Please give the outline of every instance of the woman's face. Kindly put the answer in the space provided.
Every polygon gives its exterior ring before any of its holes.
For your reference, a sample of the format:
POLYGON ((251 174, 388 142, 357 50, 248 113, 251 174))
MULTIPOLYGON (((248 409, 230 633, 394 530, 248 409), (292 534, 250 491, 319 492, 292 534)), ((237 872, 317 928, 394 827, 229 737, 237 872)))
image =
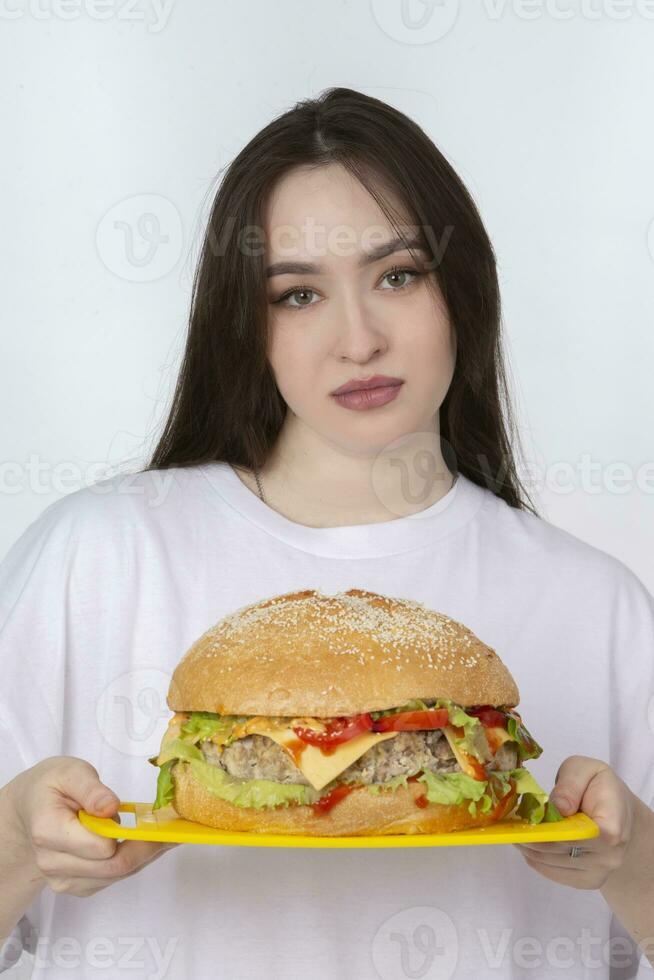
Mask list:
MULTIPOLYGON (((405 248, 363 264, 360 257, 397 236, 367 190, 340 165, 329 165, 318 170, 296 169, 279 182, 269 200, 266 215, 266 270, 273 265, 304 263, 319 267, 319 271, 284 272, 267 276, 270 340, 268 356, 279 390, 296 419, 328 441, 350 453, 376 452, 403 436, 435 429, 435 417, 452 380, 456 355, 455 338, 441 293, 429 290, 426 277, 434 272, 422 271, 405 248), (357 412, 340 404, 330 393, 352 378, 367 378, 373 375, 385 375, 404 380, 395 399, 383 405, 357 412)), ((429 256, 416 253, 426 264, 429 256)), ((400 231, 406 235, 408 228, 401 224, 400 231)))

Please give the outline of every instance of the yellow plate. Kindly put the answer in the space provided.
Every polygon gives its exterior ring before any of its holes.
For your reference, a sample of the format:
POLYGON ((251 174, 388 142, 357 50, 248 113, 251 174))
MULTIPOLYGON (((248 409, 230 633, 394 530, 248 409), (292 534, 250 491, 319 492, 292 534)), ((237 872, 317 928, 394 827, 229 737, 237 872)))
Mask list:
POLYGON ((112 819, 93 816, 82 809, 77 812, 81 823, 94 832, 107 837, 181 843, 283 847, 384 847, 441 846, 488 844, 502 844, 547 841, 575 841, 596 837, 600 832, 598 825, 585 814, 580 812, 563 820, 533 825, 523 820, 510 818, 487 827, 433 834, 405 834, 362 836, 318 836, 228 831, 216 829, 177 817, 171 805, 153 811, 151 805, 144 803, 121 802, 119 812, 135 814, 136 827, 123 826, 112 819))

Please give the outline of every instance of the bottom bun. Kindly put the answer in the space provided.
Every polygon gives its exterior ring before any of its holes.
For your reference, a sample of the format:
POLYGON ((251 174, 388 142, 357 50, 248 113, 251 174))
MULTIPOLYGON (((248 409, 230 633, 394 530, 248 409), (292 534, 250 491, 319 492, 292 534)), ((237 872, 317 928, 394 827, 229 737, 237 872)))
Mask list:
POLYGON ((362 786, 355 788, 325 813, 316 812, 311 805, 301 804, 260 809, 238 806, 222 799, 209 791, 193 777, 188 763, 179 761, 171 770, 174 784, 174 808, 180 817, 208 826, 229 831, 247 831, 263 833, 300 834, 315 836, 332 836, 440 833, 491 825, 510 814, 518 798, 514 786, 502 801, 501 814, 481 813, 479 807, 476 817, 468 812, 469 801, 456 805, 429 803, 421 807, 414 801, 425 794, 424 782, 410 781, 406 787, 372 793, 362 786))

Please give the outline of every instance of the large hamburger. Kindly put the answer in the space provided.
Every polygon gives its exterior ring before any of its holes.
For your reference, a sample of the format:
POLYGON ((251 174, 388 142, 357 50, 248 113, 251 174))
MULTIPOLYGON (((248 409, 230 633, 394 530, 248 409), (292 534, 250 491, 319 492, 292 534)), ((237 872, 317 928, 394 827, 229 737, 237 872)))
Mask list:
POLYGON ((522 763, 542 753, 515 710, 520 695, 511 674, 494 651, 460 623, 419 603, 356 589, 329 595, 311 589, 279 595, 236 610, 199 637, 174 669, 166 702, 173 713, 153 764, 160 768, 154 809, 170 804, 182 818, 225 830, 318 835, 361 835, 435 833, 485 826, 510 817, 536 822, 563 818, 522 763))

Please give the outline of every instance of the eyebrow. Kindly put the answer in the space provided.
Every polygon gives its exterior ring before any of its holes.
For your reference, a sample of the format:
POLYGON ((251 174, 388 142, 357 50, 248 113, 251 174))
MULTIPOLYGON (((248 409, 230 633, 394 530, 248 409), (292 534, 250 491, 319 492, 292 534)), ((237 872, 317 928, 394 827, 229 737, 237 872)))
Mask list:
MULTIPOLYGON (((371 251, 359 253, 358 267, 363 267, 396 252, 410 248, 416 249, 424 253, 428 252, 418 237, 409 238, 397 237, 375 247, 371 251)), ((265 273, 266 278, 287 274, 321 274, 325 271, 323 267, 312 263, 293 261, 281 261, 268 266, 265 273)))

